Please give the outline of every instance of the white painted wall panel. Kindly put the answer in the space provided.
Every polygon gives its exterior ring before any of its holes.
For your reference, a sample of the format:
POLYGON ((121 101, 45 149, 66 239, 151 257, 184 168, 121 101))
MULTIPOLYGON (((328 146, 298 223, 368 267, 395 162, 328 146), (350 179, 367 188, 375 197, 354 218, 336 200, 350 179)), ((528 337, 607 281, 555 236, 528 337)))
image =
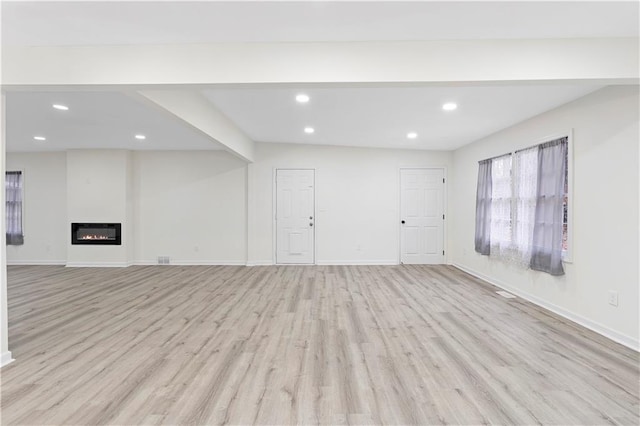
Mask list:
POLYGON ((244 162, 224 151, 178 152, 162 151, 144 152, 134 152, 135 234, 135 262, 156 263, 158 256, 169 256, 172 263, 202 264, 215 263, 244 264, 246 260, 246 167, 244 162))

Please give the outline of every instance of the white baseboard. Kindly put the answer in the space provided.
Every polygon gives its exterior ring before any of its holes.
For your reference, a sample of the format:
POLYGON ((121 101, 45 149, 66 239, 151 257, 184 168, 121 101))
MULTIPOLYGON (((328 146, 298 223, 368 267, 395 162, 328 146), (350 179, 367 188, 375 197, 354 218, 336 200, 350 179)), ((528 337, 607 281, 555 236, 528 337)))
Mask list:
POLYGON ((14 361, 14 360, 10 351, 6 351, 0 355, 0 367, 3 367, 9 364, 14 361))
POLYGON ((640 341, 630 336, 620 333, 594 321, 549 302, 545 300, 504 283, 472 269, 456 263, 451 264, 457 268, 487 282, 516 295, 534 304, 552 312, 595 332, 611 340, 621 344, 629 348, 640 352, 640 341))
POLYGON ((393 265, 398 265, 397 260, 357 260, 347 261, 339 260, 333 261, 331 260, 327 261, 323 260, 316 263, 317 265, 328 266, 355 266, 378 265, 386 265, 384 266, 393 265))
POLYGON ((7 260, 7 266, 30 265, 66 265, 66 260, 7 260))
MULTIPOLYGON (((398 265, 397 260, 356 260, 346 261, 342 260, 336 261, 328 260, 330 261, 322 260, 316 262, 315 265, 322 266, 355 266, 378 265, 398 265)), ((246 266, 265 266, 278 265, 272 261, 252 261, 246 263, 246 266)), ((285 265, 298 265, 296 264, 282 264, 285 265)))
POLYGON ((161 265, 157 263, 157 260, 150 261, 137 261, 132 264, 142 266, 150 266, 154 265, 163 266, 245 266, 247 262, 241 261, 171 261, 171 263, 161 265))
POLYGON ((246 266, 270 266, 274 265, 274 262, 270 260, 265 260, 261 261, 250 261, 246 262, 246 266))
POLYGON ((66 267, 127 267, 132 265, 132 262, 66 262, 66 267))
POLYGON ((197 265, 206 266, 246 266, 246 261, 175 261, 170 264, 184 266, 199 266, 197 265))

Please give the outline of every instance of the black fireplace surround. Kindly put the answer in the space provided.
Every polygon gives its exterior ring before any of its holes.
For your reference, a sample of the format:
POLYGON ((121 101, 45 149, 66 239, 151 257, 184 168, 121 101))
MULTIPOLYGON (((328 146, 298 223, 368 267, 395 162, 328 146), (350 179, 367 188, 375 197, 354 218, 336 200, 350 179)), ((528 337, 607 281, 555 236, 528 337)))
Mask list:
POLYGON ((71 223, 71 243, 74 245, 121 245, 121 223, 71 223))

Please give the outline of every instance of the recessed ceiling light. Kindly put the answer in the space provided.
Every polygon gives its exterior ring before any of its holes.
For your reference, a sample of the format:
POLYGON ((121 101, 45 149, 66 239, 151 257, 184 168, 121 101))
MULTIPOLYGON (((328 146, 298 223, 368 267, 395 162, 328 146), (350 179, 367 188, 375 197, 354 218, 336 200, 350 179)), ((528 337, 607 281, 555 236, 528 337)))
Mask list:
POLYGON ((310 98, 308 95, 304 94, 298 94, 295 99, 299 103, 305 103, 309 102, 310 98))
POLYGON ((41 136, 34 136, 33 139, 39 141, 45 141, 46 139, 45 137, 41 136))
POLYGON ((141 134, 136 134, 135 137, 135 139, 141 140, 145 140, 146 138, 146 136, 141 134))
POLYGON ((447 103, 443 104, 442 109, 446 111, 451 111, 456 109, 457 108, 457 104, 452 102, 447 103))
POLYGON ((69 110, 70 109, 66 106, 61 104, 54 104, 51 106, 55 109, 65 111, 69 110))
POLYGON ((407 138, 412 139, 413 139, 417 138, 418 134, 414 132, 411 132, 407 133, 407 138))
POLYGON ((310 134, 314 133, 315 129, 311 127, 305 127, 304 130, 305 133, 310 134))

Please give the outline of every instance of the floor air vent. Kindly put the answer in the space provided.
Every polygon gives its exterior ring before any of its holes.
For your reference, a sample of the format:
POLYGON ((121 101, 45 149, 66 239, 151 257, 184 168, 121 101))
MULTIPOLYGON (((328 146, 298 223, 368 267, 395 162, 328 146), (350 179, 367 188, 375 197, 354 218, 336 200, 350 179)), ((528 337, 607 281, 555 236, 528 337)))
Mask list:
POLYGON ((512 298, 516 298, 516 296, 506 291, 500 290, 501 291, 496 291, 496 293, 505 298, 512 299, 512 298))
POLYGON ((161 265, 165 265, 170 264, 170 260, 169 256, 158 256, 157 261, 158 264, 161 265))

